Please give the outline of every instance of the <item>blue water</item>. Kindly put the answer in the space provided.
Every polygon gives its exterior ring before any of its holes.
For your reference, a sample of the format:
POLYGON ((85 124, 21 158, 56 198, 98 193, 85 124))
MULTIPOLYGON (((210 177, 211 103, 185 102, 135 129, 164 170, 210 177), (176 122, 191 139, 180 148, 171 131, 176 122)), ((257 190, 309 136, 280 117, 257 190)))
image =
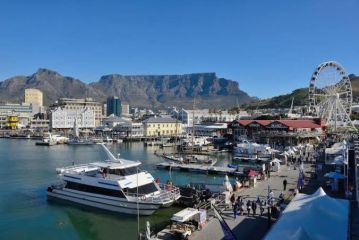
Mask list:
MULTIPOLYGON (((54 168, 71 165, 73 163, 78 164, 102 160, 105 156, 99 145, 87 146, 75 146, 59 145, 50 147, 42 146, 35 146, 35 142, 30 140, 0 139, 0 239, 137 239, 137 216, 111 213, 90 208, 56 201, 52 202, 47 201, 46 192, 47 187, 58 180, 54 168)), ((136 143, 122 143, 110 145, 110 150, 115 153, 120 153, 123 158, 134 160, 139 160, 143 163, 142 168, 150 172, 155 178, 159 176, 163 183, 169 178, 169 171, 156 169, 155 164, 164 160, 154 155, 155 147, 144 147, 142 142, 136 143)), ((185 184, 191 182, 206 182, 219 183, 223 182, 223 177, 207 176, 202 174, 177 172, 171 171, 172 179, 175 184, 185 184)), ((150 221, 151 225, 163 226, 174 212, 178 212, 179 208, 168 208, 157 211, 153 216, 140 218, 140 226, 142 231, 146 221, 150 221)), ((231 162, 230 154, 219 154, 218 165, 226 165, 231 162)))

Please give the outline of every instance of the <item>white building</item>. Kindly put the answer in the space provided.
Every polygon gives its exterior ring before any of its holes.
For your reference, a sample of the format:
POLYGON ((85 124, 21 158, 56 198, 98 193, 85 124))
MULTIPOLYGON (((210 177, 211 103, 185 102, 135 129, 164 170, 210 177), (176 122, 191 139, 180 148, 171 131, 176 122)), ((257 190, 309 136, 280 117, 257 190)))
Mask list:
POLYGON ((192 128, 187 128, 187 132, 191 134, 194 131, 194 134, 197 136, 208 136, 212 137, 217 136, 222 136, 226 133, 228 125, 227 123, 213 123, 209 124, 199 124, 194 126, 194 130, 192 128))
POLYGON ((44 112, 43 103, 43 94, 40 90, 32 88, 28 88, 27 90, 26 88, 24 94, 25 104, 33 106, 32 107, 33 114, 39 113, 40 112, 44 112))
POLYGON ((87 108, 84 109, 80 111, 67 110, 59 107, 54 110, 53 109, 50 113, 50 128, 53 129, 69 129, 73 128, 74 124, 75 118, 77 119, 77 123, 79 128, 95 128, 95 113, 91 110, 87 108))
POLYGON ((142 123, 132 122, 129 121, 129 122, 118 125, 113 129, 115 133, 116 132, 120 135, 126 137, 143 137, 144 135, 144 128, 142 123))
POLYGON ((130 114, 130 108, 129 104, 121 104, 121 110, 122 108, 121 112, 121 116, 128 117, 130 114))
POLYGON ((226 111, 219 111, 213 112, 208 109, 188 110, 182 109, 182 110, 178 112, 178 118, 182 123, 188 127, 192 127, 193 123, 195 124, 199 124, 203 122, 231 122, 235 120, 237 120, 243 117, 247 117, 250 115, 245 111, 241 111, 238 113, 233 113, 226 111), (194 121, 193 119, 194 116, 194 121))
POLYGON ((37 118, 35 119, 31 119, 30 124, 30 128, 35 129, 49 129, 49 120, 47 119, 43 119, 37 118))

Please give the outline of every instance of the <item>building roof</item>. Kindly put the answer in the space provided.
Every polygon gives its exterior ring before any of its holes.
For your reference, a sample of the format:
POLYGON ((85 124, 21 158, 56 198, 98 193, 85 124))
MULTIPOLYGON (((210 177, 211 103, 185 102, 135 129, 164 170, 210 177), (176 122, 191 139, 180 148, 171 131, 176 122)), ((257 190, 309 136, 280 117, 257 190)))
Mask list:
POLYGON ((143 122, 146 123, 180 123, 180 121, 173 118, 171 118, 165 117, 167 118, 159 117, 151 117, 147 119, 143 122))
POLYGON ((318 124, 317 124, 312 120, 279 120, 277 121, 291 128, 320 128, 322 127, 318 124))
POLYGON ((284 119, 286 120, 237 120, 231 123, 230 125, 232 125, 234 123, 238 123, 243 126, 247 126, 251 124, 252 123, 257 123, 265 127, 272 123, 279 123, 284 125, 288 127, 289 128, 295 129, 302 128, 308 128, 312 129, 315 128, 319 128, 323 127, 321 125, 316 123, 314 120, 308 119, 288 120, 284 119))

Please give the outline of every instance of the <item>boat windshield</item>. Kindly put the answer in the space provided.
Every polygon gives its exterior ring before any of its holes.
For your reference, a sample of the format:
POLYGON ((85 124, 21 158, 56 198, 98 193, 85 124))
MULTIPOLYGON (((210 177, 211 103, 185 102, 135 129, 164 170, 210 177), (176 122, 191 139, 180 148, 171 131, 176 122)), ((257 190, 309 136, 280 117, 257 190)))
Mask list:
MULTIPOLYGON (((117 169, 110 169, 108 170, 109 174, 124 176, 132 175, 137 174, 137 168, 138 167, 129 167, 131 168, 117 169)), ((139 170, 138 170, 139 173, 141 171, 139 170)))
MULTIPOLYGON (((159 190, 156 185, 152 182, 151 183, 143 185, 138 187, 138 191, 139 195, 146 195, 155 192, 159 190)), ((137 194, 137 187, 133 188, 128 188, 124 189, 124 191, 126 194, 133 195, 137 194)))

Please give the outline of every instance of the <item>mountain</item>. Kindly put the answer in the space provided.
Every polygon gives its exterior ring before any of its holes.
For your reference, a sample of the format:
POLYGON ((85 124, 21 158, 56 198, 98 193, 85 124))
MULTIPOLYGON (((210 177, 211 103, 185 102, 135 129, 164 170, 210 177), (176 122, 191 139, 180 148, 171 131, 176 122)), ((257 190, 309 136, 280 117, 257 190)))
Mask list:
MULTIPOLYGON (((292 93, 289 94, 281 95, 266 99, 260 100, 256 101, 258 102, 253 102, 245 106, 245 107, 250 109, 261 108, 289 108, 291 104, 292 99, 294 98, 294 106, 303 106, 308 104, 309 92, 308 88, 302 88, 294 90, 292 93)), ((351 81, 353 97, 353 102, 358 102, 359 100, 359 76, 357 76, 353 74, 352 73, 349 77, 351 81)))
POLYGON ((49 105, 61 97, 78 98, 90 97, 105 103, 107 96, 118 95, 123 102, 128 102, 131 106, 160 108, 173 105, 188 108, 192 108, 194 99, 196 108, 229 108, 239 104, 248 103, 254 100, 246 93, 240 90, 237 82, 217 77, 215 73, 204 73, 177 75, 155 75, 127 76, 115 74, 102 76, 99 81, 87 84, 75 78, 63 76, 56 72, 48 69, 41 68, 35 73, 29 76, 16 76, 0 82, 0 101, 5 102, 20 102, 24 100, 24 90, 27 88, 36 88, 44 92, 44 105, 49 105))

